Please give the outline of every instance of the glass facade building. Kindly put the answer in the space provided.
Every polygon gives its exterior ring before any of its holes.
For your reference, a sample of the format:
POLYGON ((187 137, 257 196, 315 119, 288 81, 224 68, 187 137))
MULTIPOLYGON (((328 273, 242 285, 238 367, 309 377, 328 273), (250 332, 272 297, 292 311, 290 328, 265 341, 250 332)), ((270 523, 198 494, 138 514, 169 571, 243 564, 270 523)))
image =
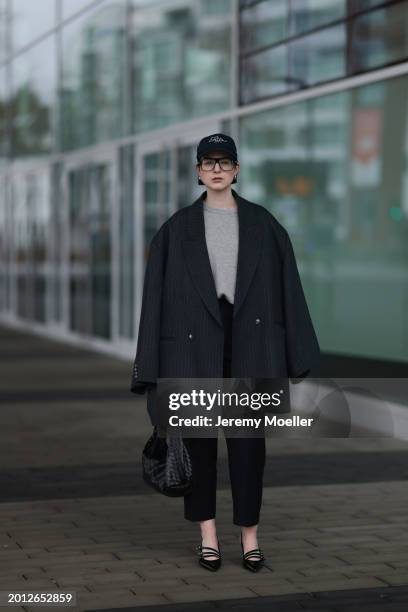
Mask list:
POLYGON ((219 130, 230 134, 237 140, 241 169, 236 191, 270 210, 286 226, 292 239, 307 299, 323 353, 408 364, 408 2, 404 0, 55 0, 0 0, 0 321, 132 358, 136 344, 145 262, 151 237, 172 212, 189 204, 202 192, 195 175, 195 149, 200 137, 219 130))

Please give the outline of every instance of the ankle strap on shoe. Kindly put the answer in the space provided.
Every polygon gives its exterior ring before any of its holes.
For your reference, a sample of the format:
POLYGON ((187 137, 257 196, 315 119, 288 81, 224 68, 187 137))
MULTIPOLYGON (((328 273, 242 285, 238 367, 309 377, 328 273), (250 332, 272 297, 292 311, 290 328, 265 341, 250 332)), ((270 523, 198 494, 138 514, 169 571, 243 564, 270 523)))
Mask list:
POLYGON ((215 555, 220 556, 220 552, 217 549, 207 546, 198 545, 196 548, 203 557, 207 557, 215 555))
POLYGON ((256 549, 251 550, 244 554, 244 559, 248 559, 249 556, 253 556, 261 558, 265 557, 263 555, 262 549, 258 548, 256 549))

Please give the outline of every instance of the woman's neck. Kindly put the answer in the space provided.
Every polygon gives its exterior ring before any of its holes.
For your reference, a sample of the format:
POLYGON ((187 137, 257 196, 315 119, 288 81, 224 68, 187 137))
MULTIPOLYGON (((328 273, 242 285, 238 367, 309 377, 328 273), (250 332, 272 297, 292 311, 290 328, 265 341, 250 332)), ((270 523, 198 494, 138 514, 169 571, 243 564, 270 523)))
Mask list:
POLYGON ((237 205, 236 201, 230 189, 228 193, 228 191, 218 192, 208 189, 207 190, 207 196, 203 200, 207 206, 215 208, 232 209, 236 209, 237 205))

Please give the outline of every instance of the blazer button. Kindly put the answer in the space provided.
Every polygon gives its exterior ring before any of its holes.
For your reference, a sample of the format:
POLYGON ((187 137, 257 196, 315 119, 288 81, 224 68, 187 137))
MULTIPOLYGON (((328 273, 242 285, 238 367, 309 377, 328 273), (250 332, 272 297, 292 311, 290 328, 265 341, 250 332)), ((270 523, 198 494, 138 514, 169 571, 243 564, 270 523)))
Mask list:
POLYGON ((258 325, 260 322, 260 318, 256 318, 255 323, 258 325))
POLYGON ((190 338, 188 339, 192 339, 193 338, 193 334, 191 333, 189 333, 188 337, 190 338))

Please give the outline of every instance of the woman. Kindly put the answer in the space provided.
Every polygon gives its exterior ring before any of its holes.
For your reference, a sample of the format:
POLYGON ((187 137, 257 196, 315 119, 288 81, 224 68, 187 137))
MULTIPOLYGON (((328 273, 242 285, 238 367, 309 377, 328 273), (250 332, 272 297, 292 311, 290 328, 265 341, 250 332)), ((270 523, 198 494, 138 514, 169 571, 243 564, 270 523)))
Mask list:
MULTIPOLYGON (((215 134, 201 140, 198 147, 196 168, 199 184, 204 184, 207 189, 206 196, 203 200, 206 242, 225 331, 223 377, 231 378, 232 320, 238 253, 238 236, 239 232, 237 204, 233 196, 230 185, 237 182, 239 170, 236 147, 232 138, 223 134, 215 134)), ((257 533, 262 496, 262 484, 265 461, 265 438, 244 438, 226 437, 234 511, 234 524, 242 525, 242 545, 245 554, 245 566, 255 571, 261 568, 264 560, 262 551, 258 548, 257 533)), ((200 522, 202 542, 198 547, 200 554, 200 564, 209 569, 218 569, 221 564, 215 520, 216 494, 216 478, 217 438, 185 438, 185 443, 189 451, 196 477, 193 481, 193 491, 184 498, 186 519, 200 522)))
MULTIPOLYGON (((196 170, 199 182, 208 188, 193 204, 177 211, 160 229, 151 242, 145 277, 137 351, 133 370, 131 390, 138 394, 148 389, 148 411, 154 423, 154 389, 157 378, 255 377, 259 379, 282 377, 304 377, 318 361, 319 349, 302 288, 290 240, 285 229, 265 208, 243 199, 230 186, 237 181, 240 168, 235 144, 232 137, 219 133, 204 137, 198 145, 196 170)), ((255 573, 263 567, 264 555, 258 545, 257 532, 261 508, 265 457, 265 437, 226 437, 233 503, 233 523, 241 527, 242 562, 245 568, 255 573)), ((217 437, 183 438, 192 460, 193 484, 191 492, 184 497, 184 515, 187 520, 198 522, 201 530, 201 543, 198 547, 200 565, 215 572, 221 565, 221 556, 215 521, 216 505, 217 437)))

